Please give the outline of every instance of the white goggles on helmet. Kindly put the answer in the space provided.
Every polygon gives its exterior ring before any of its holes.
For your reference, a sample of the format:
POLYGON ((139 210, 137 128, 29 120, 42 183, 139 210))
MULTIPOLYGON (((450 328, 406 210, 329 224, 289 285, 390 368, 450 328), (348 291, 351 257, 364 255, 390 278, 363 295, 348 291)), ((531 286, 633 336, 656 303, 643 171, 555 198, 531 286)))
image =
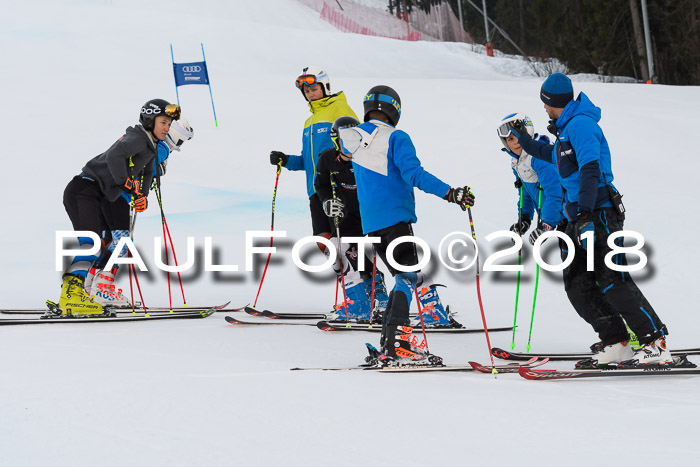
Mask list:
POLYGON ((512 134, 512 128, 509 121, 509 123, 505 123, 499 126, 497 132, 498 130, 498 136, 502 138, 506 138, 512 134))

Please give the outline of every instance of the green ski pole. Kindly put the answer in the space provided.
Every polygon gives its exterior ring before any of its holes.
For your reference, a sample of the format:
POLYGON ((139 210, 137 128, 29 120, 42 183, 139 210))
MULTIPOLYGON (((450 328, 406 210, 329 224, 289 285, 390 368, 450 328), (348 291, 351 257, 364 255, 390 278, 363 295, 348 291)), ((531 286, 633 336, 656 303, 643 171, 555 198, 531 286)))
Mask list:
MULTIPOLYGON (((528 341, 526 349, 527 353, 529 353, 531 348, 531 339, 534 320, 535 312, 536 300, 538 288, 539 276, 540 268, 539 263, 536 266, 536 276, 534 292, 531 318, 529 332, 528 341)), ((542 189, 539 185, 538 188, 539 192, 538 197, 538 222, 540 222, 541 210, 542 193, 542 189)))
MULTIPOLYGON (((515 350, 515 331, 517 323, 517 316, 519 296, 519 292, 521 275, 521 271, 518 269, 517 278, 515 304, 514 317, 512 339, 511 346, 511 350, 515 350)), ((522 184, 519 188, 519 219, 522 215, 523 203, 522 190, 523 192, 522 184)), ((519 251, 518 258, 518 266, 522 265, 521 264, 522 256, 522 246, 519 251)))

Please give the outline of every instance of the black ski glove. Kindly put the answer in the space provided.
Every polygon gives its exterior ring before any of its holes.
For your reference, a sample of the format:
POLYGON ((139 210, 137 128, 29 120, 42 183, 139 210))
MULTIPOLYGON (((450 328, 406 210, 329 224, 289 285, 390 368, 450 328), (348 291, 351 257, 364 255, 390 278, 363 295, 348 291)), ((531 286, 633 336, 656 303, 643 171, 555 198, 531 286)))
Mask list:
POLYGON ((511 130, 518 140, 521 145, 533 139, 529 134, 526 127, 522 120, 516 120, 510 124, 511 130))
POLYGON ((532 231, 529 237, 529 241, 531 245, 534 245, 537 238, 544 233, 551 230, 556 228, 544 222, 540 222, 537 228, 532 231))
POLYGON ((464 186, 465 187, 453 188, 449 188, 448 193, 442 198, 449 202, 458 204, 463 211, 465 211, 474 205, 475 198, 474 194, 470 192, 470 187, 464 186))
POLYGON ((521 236, 525 234, 529 229, 531 225, 531 219, 525 215, 521 215, 518 221, 511 226, 509 230, 521 236))
MULTIPOLYGON (((588 249, 587 240, 580 237, 587 232, 595 232, 594 218, 595 216, 593 212, 589 211, 580 211, 578 213, 575 227, 576 241, 578 245, 584 249, 588 249)), ((595 243, 595 234, 593 237, 593 243, 595 243)))
POLYGON ((277 165, 281 162, 281 166, 285 166, 288 160, 288 156, 282 152, 278 151, 271 151, 270 156, 270 163, 273 165, 277 165))

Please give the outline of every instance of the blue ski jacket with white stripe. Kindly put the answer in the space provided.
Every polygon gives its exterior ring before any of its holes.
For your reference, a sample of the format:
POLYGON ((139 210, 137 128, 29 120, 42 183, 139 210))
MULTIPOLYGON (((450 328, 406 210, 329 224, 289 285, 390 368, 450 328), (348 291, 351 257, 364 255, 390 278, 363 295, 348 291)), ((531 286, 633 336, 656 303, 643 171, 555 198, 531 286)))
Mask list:
POLYGON ((422 168, 414 146, 408 134, 395 128, 389 124, 378 120, 372 120, 353 128, 341 130, 341 138, 345 147, 348 140, 345 135, 354 135, 357 141, 352 150, 355 177, 362 221, 363 233, 368 234, 403 222, 416 223, 414 187, 443 198, 451 187, 422 168))
MULTIPOLYGON (((518 214, 534 219, 534 212, 538 213, 539 220, 555 227, 563 217, 562 210, 562 191, 556 168, 553 164, 534 158, 523 149, 522 154, 518 156, 510 151, 503 148, 501 150, 512 157, 511 166, 517 181, 522 182, 522 192, 518 200, 518 214), (540 190, 542 194, 542 200, 541 209, 538 208, 540 190), (522 211, 519 205, 522 197, 522 211)), ((549 139, 544 135, 538 136, 537 141, 549 143, 549 139)))

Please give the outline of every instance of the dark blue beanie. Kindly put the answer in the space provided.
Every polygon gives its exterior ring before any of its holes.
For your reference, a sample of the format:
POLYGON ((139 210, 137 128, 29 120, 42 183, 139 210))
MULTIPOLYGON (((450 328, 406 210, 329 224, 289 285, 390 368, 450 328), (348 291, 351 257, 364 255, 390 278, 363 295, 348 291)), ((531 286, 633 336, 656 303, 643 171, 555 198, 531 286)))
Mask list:
POLYGON ((563 108, 567 105, 569 101, 573 100, 573 88, 571 80, 565 75, 561 73, 553 73, 544 82, 541 88, 541 93, 540 95, 542 102, 551 107, 559 108, 563 108))

